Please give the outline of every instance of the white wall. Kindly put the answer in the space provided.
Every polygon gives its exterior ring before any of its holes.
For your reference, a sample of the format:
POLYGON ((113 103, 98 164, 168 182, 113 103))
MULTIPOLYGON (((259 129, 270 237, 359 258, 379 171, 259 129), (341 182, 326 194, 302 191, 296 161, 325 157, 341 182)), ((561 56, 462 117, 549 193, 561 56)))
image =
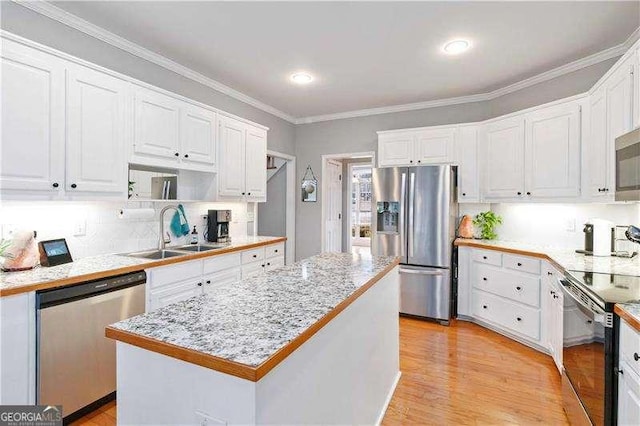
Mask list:
MULTIPOLYGON (((572 248, 583 248, 584 243, 583 224, 594 218, 608 219, 618 225, 628 225, 633 224, 640 227, 640 203, 628 203, 624 204, 478 204, 460 204, 460 215, 466 214, 473 215, 481 211, 491 210, 503 217, 503 224, 497 228, 498 239, 508 241, 516 241, 553 247, 572 248), (571 226, 575 226, 574 231, 568 230, 571 226)), ((640 245, 635 245, 635 250, 640 250, 640 245)))
POLYGON ((286 163, 267 181, 267 203, 258 203, 258 235, 273 236, 286 236, 286 187, 287 167, 291 167, 286 163))
MULTIPOLYGON (((4 201, 0 207, 0 226, 5 237, 10 229, 37 230, 39 240, 44 240, 65 237, 74 259, 109 253, 119 253, 156 248, 158 243, 158 222, 159 212, 165 205, 174 203, 141 202, 10 202, 4 201), (149 219, 118 219, 117 212, 122 208, 155 208, 155 215, 149 219), (74 236, 74 229, 77 223, 86 223, 86 236, 74 236)), ((207 209, 231 209, 233 220, 230 226, 231 238, 240 238, 247 235, 247 208, 252 206, 245 203, 183 203, 191 230, 195 224, 199 233, 200 241, 204 240, 203 232, 205 228, 202 216, 207 214, 207 209)), ((189 243, 190 236, 179 238, 172 237, 172 245, 189 243)), ((165 229, 169 231, 169 222, 174 212, 170 211, 166 213, 165 229)))

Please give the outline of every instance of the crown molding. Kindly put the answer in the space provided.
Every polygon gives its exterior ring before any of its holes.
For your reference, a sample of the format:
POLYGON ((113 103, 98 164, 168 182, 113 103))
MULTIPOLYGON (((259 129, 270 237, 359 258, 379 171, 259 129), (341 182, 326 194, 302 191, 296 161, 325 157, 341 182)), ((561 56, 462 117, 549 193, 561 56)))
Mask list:
POLYGON ((260 101, 154 52, 87 21, 45 1, 10 0, 20 5, 127 52, 213 89, 293 124, 308 124, 318 122, 385 114, 478 102, 488 101, 596 64, 623 55, 640 37, 640 26, 635 30, 623 43, 534 76, 492 91, 473 95, 396 105, 348 111, 336 113, 303 117, 295 117, 260 101))
POLYGON ((15 3, 26 8, 84 33, 119 49, 197 82, 268 113, 283 119, 291 123, 295 123, 295 117, 208 77, 159 54, 154 52, 87 21, 45 1, 35 1, 11 0, 15 3))

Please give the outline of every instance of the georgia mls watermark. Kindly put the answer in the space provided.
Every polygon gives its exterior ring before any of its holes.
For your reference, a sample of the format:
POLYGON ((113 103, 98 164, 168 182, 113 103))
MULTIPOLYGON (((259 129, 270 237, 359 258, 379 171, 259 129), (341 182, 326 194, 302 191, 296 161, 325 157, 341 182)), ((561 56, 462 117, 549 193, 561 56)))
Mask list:
POLYGON ((0 405, 0 426, 62 426, 62 405, 53 406, 41 405, 0 405))

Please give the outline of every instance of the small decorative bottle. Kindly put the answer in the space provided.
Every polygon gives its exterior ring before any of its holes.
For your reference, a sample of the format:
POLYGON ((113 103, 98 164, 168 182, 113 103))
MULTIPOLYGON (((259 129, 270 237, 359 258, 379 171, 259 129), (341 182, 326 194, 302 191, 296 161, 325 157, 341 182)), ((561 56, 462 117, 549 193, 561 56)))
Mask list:
POLYGON ((190 244, 198 244, 199 240, 198 233, 196 229, 196 227, 194 224, 193 230, 191 233, 191 239, 190 244))

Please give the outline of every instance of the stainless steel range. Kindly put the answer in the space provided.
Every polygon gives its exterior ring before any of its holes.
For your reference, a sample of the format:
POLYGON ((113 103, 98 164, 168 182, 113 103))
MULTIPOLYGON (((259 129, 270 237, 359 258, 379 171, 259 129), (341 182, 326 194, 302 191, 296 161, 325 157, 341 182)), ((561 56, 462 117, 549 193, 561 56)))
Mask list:
POLYGON ((563 397, 563 405, 572 424, 615 425, 617 414, 617 371, 619 319, 613 312, 615 304, 640 300, 640 277, 573 271, 569 271, 561 281, 565 295, 564 315, 563 360, 564 370, 562 379, 563 397))

